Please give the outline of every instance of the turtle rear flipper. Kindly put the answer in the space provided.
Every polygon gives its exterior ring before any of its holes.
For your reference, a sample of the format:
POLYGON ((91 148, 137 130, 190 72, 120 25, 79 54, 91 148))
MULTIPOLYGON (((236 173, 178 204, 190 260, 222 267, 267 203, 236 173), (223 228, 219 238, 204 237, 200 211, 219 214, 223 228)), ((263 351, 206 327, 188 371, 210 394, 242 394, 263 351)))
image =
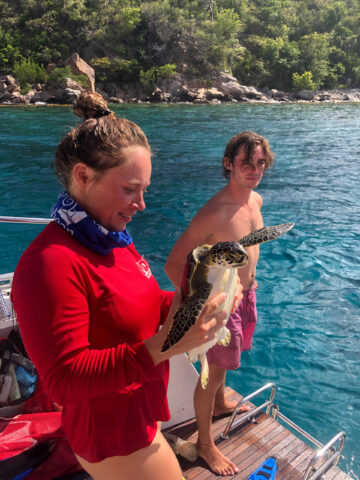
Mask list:
POLYGON ((180 341, 185 334, 196 322, 200 315, 211 292, 211 285, 208 283, 204 283, 200 289, 192 295, 187 298, 180 306, 174 316, 173 321, 167 336, 161 348, 161 352, 164 352, 180 341))
POLYGON ((231 334, 227 327, 223 327, 225 330, 225 334, 217 343, 218 345, 225 346, 225 347, 228 346, 231 340, 231 334))
POLYGON ((294 225, 294 223, 284 223, 279 225, 264 227, 253 232, 243 237, 239 242, 242 246, 247 247, 267 242, 273 240, 277 238, 281 235, 289 231, 294 225))
POLYGON ((201 371, 200 369, 200 380, 202 388, 205 389, 207 385, 209 378, 209 367, 206 354, 205 352, 204 352, 200 354, 201 371))

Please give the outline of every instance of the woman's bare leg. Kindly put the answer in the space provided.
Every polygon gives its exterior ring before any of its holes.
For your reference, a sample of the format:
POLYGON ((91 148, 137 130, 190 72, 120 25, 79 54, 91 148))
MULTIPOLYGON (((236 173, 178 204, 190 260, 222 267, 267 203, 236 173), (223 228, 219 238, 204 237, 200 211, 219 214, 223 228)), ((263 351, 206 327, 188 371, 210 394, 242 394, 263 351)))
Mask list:
POLYGON ((100 462, 94 463, 90 463, 77 456, 80 465, 91 475, 94 480, 182 480, 183 476, 179 465, 175 455, 161 432, 158 430, 151 445, 126 456, 117 456, 108 458, 100 462))

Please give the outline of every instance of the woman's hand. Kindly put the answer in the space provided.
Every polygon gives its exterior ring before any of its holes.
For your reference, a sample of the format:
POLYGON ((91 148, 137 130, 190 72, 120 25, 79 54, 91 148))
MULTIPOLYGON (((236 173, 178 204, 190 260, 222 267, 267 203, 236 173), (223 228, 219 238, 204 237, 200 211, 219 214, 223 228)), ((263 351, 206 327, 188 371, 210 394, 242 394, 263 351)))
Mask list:
POLYGON ((227 314, 225 310, 215 313, 215 312, 227 297, 225 293, 219 294, 206 304, 196 323, 188 331, 175 345, 165 352, 161 354, 161 348, 171 326, 173 320, 173 316, 177 310, 180 304, 180 292, 177 291, 169 311, 168 317, 162 329, 152 337, 144 341, 144 343, 148 350, 155 364, 159 363, 173 356, 187 352, 215 338, 216 331, 225 324, 227 314))

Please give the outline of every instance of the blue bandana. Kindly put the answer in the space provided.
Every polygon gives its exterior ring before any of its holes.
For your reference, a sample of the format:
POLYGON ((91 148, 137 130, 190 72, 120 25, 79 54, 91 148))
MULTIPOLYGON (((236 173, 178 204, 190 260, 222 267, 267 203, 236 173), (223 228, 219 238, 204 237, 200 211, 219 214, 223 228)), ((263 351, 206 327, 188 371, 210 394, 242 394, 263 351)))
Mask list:
POLYGON ((58 224, 72 235, 78 241, 97 253, 104 255, 109 254, 115 247, 126 247, 132 243, 132 238, 126 229, 121 232, 109 231, 99 224, 95 222, 67 192, 62 192, 59 196, 57 203, 52 207, 51 216, 58 224))

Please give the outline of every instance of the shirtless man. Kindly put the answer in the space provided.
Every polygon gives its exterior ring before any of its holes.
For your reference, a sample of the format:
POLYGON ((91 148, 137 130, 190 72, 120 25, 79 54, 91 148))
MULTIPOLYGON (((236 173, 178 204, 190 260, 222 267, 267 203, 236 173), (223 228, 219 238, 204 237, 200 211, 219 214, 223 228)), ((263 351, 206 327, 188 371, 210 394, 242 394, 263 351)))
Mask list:
MULTIPOLYGON (((275 156, 271 151, 267 140, 254 132, 243 132, 231 138, 226 146, 223 159, 223 174, 228 181, 227 185, 212 197, 197 213, 184 233, 179 237, 170 254, 165 267, 165 272, 176 287, 180 286, 183 267, 187 254, 194 248, 202 244, 214 244, 221 241, 236 241, 253 231, 264 226, 261 213, 262 197, 253 190, 260 182, 265 171, 273 164, 275 156)), ((259 245, 247 248, 248 258, 247 266, 237 270, 243 289, 243 299, 235 313, 230 316, 227 325, 231 333, 231 343, 226 347, 216 345, 208 351, 209 373, 209 383, 204 390, 199 381, 195 390, 194 401, 198 427, 198 453, 208 464, 212 471, 220 475, 232 475, 238 472, 236 465, 223 455, 216 446, 211 434, 211 425, 212 417, 232 412, 238 403, 225 400, 225 379, 227 370, 237 369, 240 365, 241 351, 250 349, 257 318, 255 290, 257 286, 255 278, 257 261, 259 257, 259 245)), ((245 404, 242 411, 246 411, 250 408, 245 404)))

